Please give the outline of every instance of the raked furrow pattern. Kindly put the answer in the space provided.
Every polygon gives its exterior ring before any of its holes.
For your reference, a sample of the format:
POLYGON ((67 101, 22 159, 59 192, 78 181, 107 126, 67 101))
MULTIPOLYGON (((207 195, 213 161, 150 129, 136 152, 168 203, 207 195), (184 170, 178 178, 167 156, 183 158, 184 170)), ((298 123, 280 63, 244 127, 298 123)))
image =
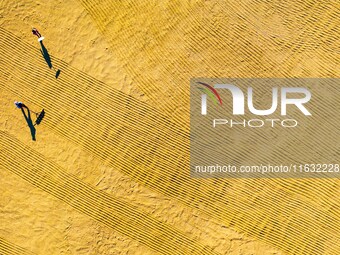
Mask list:
MULTIPOLYGON (((335 180, 200 180, 189 178, 189 133, 169 119, 159 110, 113 89, 56 58, 52 57, 53 64, 62 70, 60 77, 56 80, 51 70, 47 69, 39 50, 0 28, 0 90, 10 90, 24 100, 28 105, 31 103, 46 110, 46 116, 43 123, 48 129, 61 135, 83 148, 100 159, 106 164, 128 175, 147 187, 178 200, 188 206, 197 208, 226 225, 266 241, 291 254, 320 254, 324 251, 336 255, 340 248, 337 244, 340 214, 337 208, 339 197, 335 196, 331 199, 325 200, 330 194, 335 194, 339 187, 339 182, 335 180)), ((96 204, 99 210, 91 212, 92 216, 104 222, 107 218, 113 217, 110 224, 116 220, 104 205, 96 204), (97 211, 103 209, 102 213, 97 211)), ((256 153, 247 152, 241 148, 235 152, 235 158, 247 156, 250 161, 257 157, 256 153)), ((153 247, 160 245, 159 249, 164 252, 170 251, 160 244, 165 237, 161 235, 159 240, 147 244, 153 247)), ((87 211, 87 204, 79 199, 73 202, 82 210, 87 211)), ((192 249, 201 252, 206 248, 194 243, 192 249)), ((142 233, 140 240, 151 240, 142 233)), ((59 191, 55 188, 51 191, 56 197, 59 191)), ((268 159, 273 154, 265 154, 262 159, 268 159)), ((36 186, 43 177, 36 176, 36 186)), ((5 142, 9 143, 16 138, 12 137, 5 142)), ((74 189, 81 184, 74 182, 74 189)), ((17 151, 8 150, 15 156, 17 151)), ((13 148, 7 144, 5 148, 13 148)), ((162 230, 158 228, 157 235, 162 230)), ((54 187, 60 187, 59 183, 54 187)))
POLYGON ((0 131, 0 153, 1 169, 10 171, 16 174, 31 184, 45 191, 83 213, 105 225, 120 232, 129 237, 133 238, 163 254, 216 254, 209 246, 205 246, 187 237, 174 227, 163 223, 152 218, 145 213, 139 211, 134 207, 122 200, 97 190, 93 187, 83 182, 73 175, 67 174, 65 170, 47 159, 42 155, 32 150, 27 146, 23 144, 14 137, 5 132, 0 131))

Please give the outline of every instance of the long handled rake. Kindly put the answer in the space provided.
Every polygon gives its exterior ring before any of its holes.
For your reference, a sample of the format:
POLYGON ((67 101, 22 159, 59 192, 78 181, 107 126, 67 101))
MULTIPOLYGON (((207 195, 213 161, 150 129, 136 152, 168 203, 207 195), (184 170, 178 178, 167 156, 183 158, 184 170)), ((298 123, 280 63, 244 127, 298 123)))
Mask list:
POLYGON ((31 111, 36 115, 36 119, 35 124, 38 125, 40 124, 45 115, 45 112, 43 108, 41 112, 35 112, 31 111))

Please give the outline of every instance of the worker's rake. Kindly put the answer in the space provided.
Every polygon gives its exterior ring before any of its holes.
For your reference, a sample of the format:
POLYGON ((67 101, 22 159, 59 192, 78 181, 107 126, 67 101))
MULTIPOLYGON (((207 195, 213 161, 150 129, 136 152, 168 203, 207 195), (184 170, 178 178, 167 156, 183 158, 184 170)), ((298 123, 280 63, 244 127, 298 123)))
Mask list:
POLYGON ((39 125, 43 119, 45 115, 45 112, 43 108, 41 112, 35 112, 31 111, 36 115, 36 118, 35 125, 39 125))

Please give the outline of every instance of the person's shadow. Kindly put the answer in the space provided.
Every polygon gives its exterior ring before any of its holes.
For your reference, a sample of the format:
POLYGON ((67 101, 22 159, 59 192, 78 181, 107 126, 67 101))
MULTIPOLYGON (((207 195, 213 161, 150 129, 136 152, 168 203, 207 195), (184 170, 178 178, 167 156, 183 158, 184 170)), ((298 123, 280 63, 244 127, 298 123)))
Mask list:
POLYGON ((52 64, 50 56, 48 52, 48 51, 44 45, 42 41, 40 41, 41 49, 42 50, 40 50, 44 58, 50 69, 52 68, 52 64))
POLYGON ((33 142, 34 141, 36 141, 36 128, 34 126, 33 121, 32 121, 30 112, 29 108, 26 107, 27 111, 27 116, 24 110, 24 108, 21 108, 23 114, 28 125, 29 126, 33 142))
MULTIPOLYGON (((49 54, 48 51, 44 45, 42 41, 40 41, 41 50, 40 50, 45 60, 48 65, 48 66, 51 70, 53 67, 51 59, 49 54)), ((61 71, 58 69, 56 72, 55 77, 58 78, 60 74, 61 71)))

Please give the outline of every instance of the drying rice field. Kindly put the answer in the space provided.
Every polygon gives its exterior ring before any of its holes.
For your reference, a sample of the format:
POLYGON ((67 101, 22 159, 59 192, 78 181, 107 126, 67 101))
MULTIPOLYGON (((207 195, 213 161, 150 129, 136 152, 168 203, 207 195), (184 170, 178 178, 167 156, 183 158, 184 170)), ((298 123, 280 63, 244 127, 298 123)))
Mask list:
MULTIPOLYGON (((336 179, 194 179, 189 176, 190 121, 189 116, 189 85, 191 77, 339 77, 339 48, 340 6, 337 0, 322 1, 306 0, 285 1, 279 0, 268 1, 250 0, 207 1, 99 0, 0 0, 0 254, 142 254, 157 254, 306 255, 340 255, 340 182, 336 179), (40 125, 36 127, 36 141, 32 141, 30 130, 21 111, 13 105, 14 100, 22 101, 33 111, 45 110, 45 117, 40 125), (43 42, 50 56, 53 68, 49 68, 41 53, 37 38, 30 31, 35 26, 45 38, 43 42), (60 70, 59 78, 54 77, 56 70, 60 70)), ((333 157, 340 157, 340 147, 333 157)))

